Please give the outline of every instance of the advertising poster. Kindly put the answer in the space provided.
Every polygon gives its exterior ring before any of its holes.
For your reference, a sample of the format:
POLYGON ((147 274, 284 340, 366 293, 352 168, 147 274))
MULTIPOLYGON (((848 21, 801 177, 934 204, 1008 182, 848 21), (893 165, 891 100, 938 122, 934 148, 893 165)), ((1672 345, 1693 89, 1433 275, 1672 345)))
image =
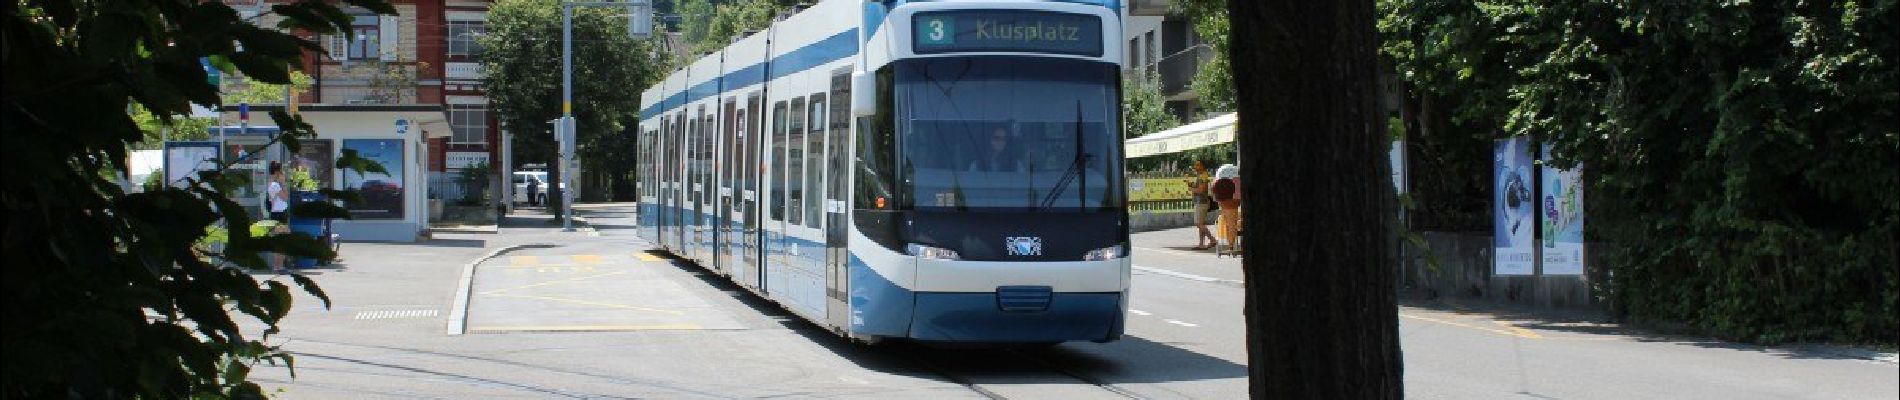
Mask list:
MULTIPOLYGON (((231 198, 239 200, 239 204, 246 204, 246 199, 254 199, 261 203, 265 187, 268 183, 268 176, 266 170, 265 155, 259 153, 265 150, 265 146, 261 143, 232 143, 236 140, 225 142, 223 157, 231 163, 227 173, 243 175, 249 178, 249 185, 241 186, 228 193, 231 198)), ((260 203, 250 203, 251 207, 260 203)))
POLYGON ((308 173, 310 177, 318 182, 321 188, 333 188, 335 151, 333 139, 303 139, 299 151, 293 158, 287 167, 293 173, 300 171, 308 173))
POLYGON ((219 146, 217 142, 209 141, 174 141, 165 143, 163 170, 165 174, 165 185, 169 187, 184 187, 186 177, 198 179, 197 172, 215 170, 219 162, 219 146))
POLYGON ((344 187, 358 191, 364 200, 347 207, 354 219, 402 219, 404 215, 404 167, 403 141, 399 139, 344 139, 342 145, 344 150, 353 150, 361 157, 380 164, 389 173, 360 173, 352 171, 344 171, 344 187))
POLYGON ((1532 275, 1536 264, 1534 243, 1536 224, 1535 212, 1539 208, 1533 192, 1533 170, 1529 138, 1518 137, 1496 142, 1494 153, 1494 254, 1494 275, 1532 275))
MULTIPOLYGON (((1542 221, 1540 225, 1543 249, 1542 254, 1543 275, 1583 275, 1584 255, 1583 228, 1584 224, 1582 180, 1582 165, 1576 167, 1565 171, 1543 166, 1540 190, 1541 195, 1540 208, 1542 221)), ((1543 159, 1550 159, 1550 145, 1544 145, 1541 150, 1543 159)))

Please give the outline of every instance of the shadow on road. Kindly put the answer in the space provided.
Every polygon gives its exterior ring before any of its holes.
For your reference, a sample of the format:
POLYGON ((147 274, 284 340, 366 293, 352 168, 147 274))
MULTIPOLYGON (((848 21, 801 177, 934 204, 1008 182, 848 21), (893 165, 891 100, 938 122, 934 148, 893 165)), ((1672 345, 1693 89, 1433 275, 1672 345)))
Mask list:
POLYGON ((1883 356, 1879 352, 1843 346, 1820 344, 1798 344, 1787 346, 1769 346, 1732 342, 1693 334, 1695 329, 1687 326, 1667 324, 1653 324, 1631 325, 1615 321, 1603 312, 1587 309, 1554 309, 1493 303, 1485 300, 1472 300, 1467 302, 1445 299, 1429 300, 1401 297, 1400 305, 1405 307, 1477 316, 1507 323, 1511 326, 1542 333, 1556 333, 1565 334, 1558 339, 1612 339, 1623 338, 1637 342, 1687 345, 1705 348, 1754 352, 1790 359, 1859 360, 1872 359, 1883 356))
POLYGON ((778 304, 751 293, 738 285, 687 260, 671 258, 669 264, 770 318, 789 330, 864 368, 881 372, 942 381, 947 377, 959 384, 971 377, 1008 377, 1012 383, 1072 383, 1077 377, 1095 384, 1158 383, 1246 377, 1246 366, 1163 343, 1133 336, 1109 343, 1074 342, 1048 347, 947 347, 897 340, 886 341, 876 345, 857 343, 794 315, 778 304))

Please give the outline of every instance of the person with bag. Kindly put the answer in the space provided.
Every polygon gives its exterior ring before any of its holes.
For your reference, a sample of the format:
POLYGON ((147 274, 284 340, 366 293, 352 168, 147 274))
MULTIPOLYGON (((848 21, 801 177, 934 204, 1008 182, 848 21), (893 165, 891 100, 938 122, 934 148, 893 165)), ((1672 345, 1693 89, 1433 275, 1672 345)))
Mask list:
POLYGON ((1209 191, 1220 210, 1217 229, 1219 239, 1225 246, 1225 252, 1232 254, 1238 254, 1237 243, 1240 228, 1241 184, 1237 166, 1228 164, 1220 167, 1216 172, 1216 178, 1209 191))
POLYGON ((1198 235, 1196 244, 1193 250, 1205 250, 1213 248, 1218 244, 1215 237, 1210 231, 1207 225, 1207 214, 1215 210, 1216 206, 1208 194, 1208 174, 1204 163, 1197 159, 1194 163, 1194 174, 1188 178, 1189 193, 1195 202, 1191 211, 1198 235))

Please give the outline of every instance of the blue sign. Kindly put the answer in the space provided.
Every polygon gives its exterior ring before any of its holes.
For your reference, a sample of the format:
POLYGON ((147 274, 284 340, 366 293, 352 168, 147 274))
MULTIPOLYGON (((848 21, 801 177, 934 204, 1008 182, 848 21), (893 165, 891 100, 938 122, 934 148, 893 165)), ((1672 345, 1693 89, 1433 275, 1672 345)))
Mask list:
POLYGON ((958 10, 960 11, 919 12, 912 17, 913 51, 918 54, 965 52, 1025 52, 1064 54, 1096 57, 1103 55, 1102 23, 1100 17, 1094 15, 1030 10, 958 10))
POLYGON ((410 127, 410 123, 407 119, 401 118, 397 118, 395 121, 395 127, 397 135, 402 135, 407 133, 410 127))
POLYGON ((238 105, 239 117, 240 120, 248 121, 249 117, 249 110, 248 103, 241 103, 238 105))
POLYGON ((206 73, 208 83, 214 86, 218 86, 221 85, 221 71, 210 63, 208 57, 201 57, 200 59, 201 65, 206 73))

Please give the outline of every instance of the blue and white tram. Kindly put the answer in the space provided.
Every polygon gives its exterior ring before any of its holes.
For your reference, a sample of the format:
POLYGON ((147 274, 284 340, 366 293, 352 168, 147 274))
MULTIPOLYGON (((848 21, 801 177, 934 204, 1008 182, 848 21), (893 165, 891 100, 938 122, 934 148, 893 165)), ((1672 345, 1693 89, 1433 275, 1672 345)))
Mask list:
POLYGON ((697 263, 815 323, 861 341, 895 338, 945 342, 1040 343, 1117 340, 1123 333, 1130 275, 1119 113, 1119 0, 1005 1, 825 0, 699 59, 643 93, 639 143, 640 236, 666 250, 697 263))

